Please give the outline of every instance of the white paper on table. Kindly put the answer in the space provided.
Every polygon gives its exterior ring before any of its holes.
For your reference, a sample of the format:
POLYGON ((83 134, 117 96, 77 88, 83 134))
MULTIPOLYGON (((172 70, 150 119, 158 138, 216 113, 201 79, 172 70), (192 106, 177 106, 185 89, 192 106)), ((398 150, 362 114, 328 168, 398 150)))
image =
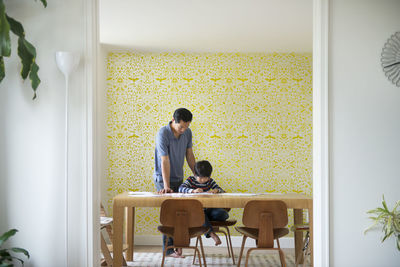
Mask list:
POLYGON ((215 195, 217 194, 207 192, 204 192, 200 193, 175 193, 167 194, 173 197, 190 197, 202 195, 215 195))
POLYGON ((128 192, 128 195, 134 197, 156 197, 161 196, 160 194, 152 192, 128 192))
POLYGON ((227 196, 253 196, 258 194, 250 193, 220 193, 227 196))

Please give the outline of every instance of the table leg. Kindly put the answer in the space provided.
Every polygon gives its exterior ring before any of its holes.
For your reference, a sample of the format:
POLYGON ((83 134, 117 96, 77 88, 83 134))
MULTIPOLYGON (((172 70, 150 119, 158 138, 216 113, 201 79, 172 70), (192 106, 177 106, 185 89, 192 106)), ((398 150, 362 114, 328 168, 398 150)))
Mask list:
MULTIPOLYGON (((295 262, 297 262, 297 258, 298 256, 303 257, 301 252, 303 248, 303 232, 301 231, 297 231, 294 233, 295 247, 295 262)), ((301 209, 293 209, 294 215, 294 224, 303 224, 303 210, 301 209)), ((303 263, 304 258, 299 261, 301 262, 299 263, 303 263)))
POLYGON ((124 207, 118 206, 116 202, 117 201, 114 201, 113 206, 113 232, 114 230, 113 238, 113 259, 114 267, 119 267, 123 265, 123 227, 124 211, 124 207))
POLYGON ((134 235, 135 215, 135 207, 128 207, 127 220, 127 231, 126 229, 127 237, 127 245, 128 245, 126 258, 128 262, 129 261, 133 261, 134 249, 134 235))

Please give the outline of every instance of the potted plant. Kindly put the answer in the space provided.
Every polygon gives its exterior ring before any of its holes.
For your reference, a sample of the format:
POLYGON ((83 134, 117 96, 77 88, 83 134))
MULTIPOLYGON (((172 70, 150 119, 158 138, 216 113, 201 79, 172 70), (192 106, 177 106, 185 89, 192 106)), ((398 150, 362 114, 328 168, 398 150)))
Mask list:
POLYGON ((400 252, 400 213, 397 209, 400 205, 400 200, 395 203, 394 209, 390 211, 387 206, 386 202, 383 195, 382 206, 372 210, 367 211, 367 213, 373 215, 369 217, 372 221, 373 219, 373 224, 364 231, 364 233, 380 225, 384 234, 382 241, 383 243, 388 237, 394 236, 396 240, 397 248, 400 252))
POLYGON ((21 259, 12 255, 12 252, 17 253, 23 253, 28 259, 30 256, 28 252, 28 251, 22 248, 17 247, 7 248, 3 248, 3 244, 12 236, 15 235, 18 230, 14 229, 12 229, 0 236, 0 266, 3 267, 9 267, 14 266, 13 261, 14 260, 19 260, 23 265, 24 263, 25 262, 21 259))

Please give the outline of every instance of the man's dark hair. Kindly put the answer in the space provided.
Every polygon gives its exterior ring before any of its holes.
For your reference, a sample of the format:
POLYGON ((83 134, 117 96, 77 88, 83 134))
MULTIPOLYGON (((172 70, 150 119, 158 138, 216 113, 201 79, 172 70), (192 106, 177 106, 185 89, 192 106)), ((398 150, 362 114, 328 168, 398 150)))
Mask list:
POLYGON ((200 161, 196 162, 195 167, 195 175, 201 177, 210 177, 212 172, 212 166, 209 161, 204 160, 202 161, 200 161))
POLYGON ((177 109, 176 109, 173 115, 173 116, 175 123, 179 123, 181 120, 185 122, 191 122, 193 117, 191 112, 188 109, 184 108, 179 108, 177 109))

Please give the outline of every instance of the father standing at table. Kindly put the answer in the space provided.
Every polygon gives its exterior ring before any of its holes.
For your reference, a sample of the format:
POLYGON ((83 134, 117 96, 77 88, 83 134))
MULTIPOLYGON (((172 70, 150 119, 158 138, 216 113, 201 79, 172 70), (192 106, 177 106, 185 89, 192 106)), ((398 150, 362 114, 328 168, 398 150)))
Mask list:
MULTIPOLYGON (((159 131, 156 137, 155 154, 155 164, 154 181, 156 189, 159 193, 167 193, 178 192, 178 188, 182 184, 184 176, 183 168, 185 156, 188 164, 194 174, 195 159, 192 148, 192 133, 189 127, 193 117, 191 112, 184 108, 180 108, 174 111, 172 122, 171 120, 168 125, 162 127, 159 131)), ((166 254, 173 257, 182 257, 182 250, 180 249, 176 251, 169 249, 166 254)), ((173 244, 172 238, 168 238, 168 246, 173 244)), ((163 236, 163 248, 165 245, 166 236, 163 236)))

